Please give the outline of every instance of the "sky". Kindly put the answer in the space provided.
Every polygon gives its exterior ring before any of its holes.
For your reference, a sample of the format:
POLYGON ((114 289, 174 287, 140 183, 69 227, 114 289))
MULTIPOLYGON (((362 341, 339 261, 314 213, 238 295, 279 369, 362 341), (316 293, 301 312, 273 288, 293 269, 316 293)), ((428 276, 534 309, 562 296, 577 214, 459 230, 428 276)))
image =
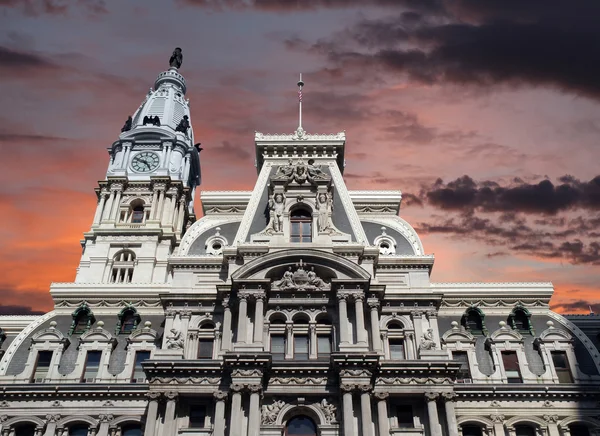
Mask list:
POLYGON ((600 147, 600 2, 593 0, 143 0, 0 0, 0 308, 0 313, 23 314, 51 310, 50 282, 73 282, 81 251, 79 241, 90 228, 96 204, 93 188, 104 178, 108 162, 107 148, 116 140, 126 117, 134 113, 159 73, 167 69, 171 51, 177 46, 183 49, 182 73, 187 81, 195 139, 202 142, 202 190, 251 190, 255 181, 253 132, 290 133, 297 127, 297 74, 303 73, 303 127, 310 133, 347 132, 345 181, 351 190, 402 190, 403 200, 400 215, 418 231, 427 253, 437 256, 431 278, 435 282, 514 282, 551 281, 556 288, 550 307, 562 313, 600 312, 600 147))

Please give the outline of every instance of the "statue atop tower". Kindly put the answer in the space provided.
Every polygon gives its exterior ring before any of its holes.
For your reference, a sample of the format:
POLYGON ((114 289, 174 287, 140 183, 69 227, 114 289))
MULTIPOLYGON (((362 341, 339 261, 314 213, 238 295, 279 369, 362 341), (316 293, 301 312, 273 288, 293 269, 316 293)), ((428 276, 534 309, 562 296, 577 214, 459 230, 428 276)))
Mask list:
POLYGON ((183 58, 182 52, 182 48, 176 47, 178 48, 175 48, 171 56, 169 61, 170 67, 173 67, 178 69, 181 67, 183 58))

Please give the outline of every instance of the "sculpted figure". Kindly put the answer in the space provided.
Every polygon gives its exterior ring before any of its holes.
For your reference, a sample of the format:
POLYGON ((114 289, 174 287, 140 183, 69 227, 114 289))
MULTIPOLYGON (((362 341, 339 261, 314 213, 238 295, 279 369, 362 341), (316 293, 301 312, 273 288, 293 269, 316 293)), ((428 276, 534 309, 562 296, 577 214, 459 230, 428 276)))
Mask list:
POLYGON ((125 132, 131 130, 132 126, 132 117, 130 116, 128 116, 128 118, 125 123, 121 130, 121 132, 125 132))
POLYGON ((420 349, 425 350, 434 350, 436 345, 434 340, 433 339, 433 329, 429 328, 424 334, 422 338, 421 337, 420 349))
POLYGON ((314 159, 310 159, 308 162, 307 171, 308 171, 308 175, 312 178, 326 178, 327 176, 320 168, 320 166, 314 165, 314 159))
POLYGON ((320 406, 328 422, 331 423, 336 422, 336 407, 332 404, 328 403, 326 399, 323 399, 320 404, 320 406))
POLYGON ((175 131, 181 132, 187 135, 188 130, 190 126, 189 120, 187 115, 184 115, 183 118, 176 127, 175 131))
POLYGON ((167 338, 167 349, 183 349, 184 347, 184 340, 180 331, 174 328, 170 329, 171 334, 167 338))
POLYGON ((285 195, 281 193, 275 193, 269 201, 269 208, 271 211, 271 222, 269 226, 273 231, 277 232, 281 232, 283 228, 283 217, 285 205, 285 195))
POLYGON ((170 58, 169 63, 171 67, 180 68, 182 64, 183 55, 182 54, 182 49, 178 47, 177 46, 173 52, 170 58))
POLYGON ((261 420, 263 424, 275 424, 277 420, 277 417, 281 409, 286 404, 281 400, 273 402, 275 403, 268 405, 264 405, 261 412, 261 420))
POLYGON ((323 232, 334 231, 333 226, 331 221, 330 214, 332 210, 332 201, 330 193, 322 193, 318 195, 316 203, 316 208, 318 212, 317 227, 319 232, 323 232))
MULTIPOLYGON (((311 267, 310 271, 307 273, 309 280, 309 284, 320 290, 326 287, 326 283, 320 278, 319 278, 314 270, 314 267, 311 267)), ((325 401, 327 400, 322 400, 325 401)))
POLYGON ((292 268, 288 266, 288 270, 286 270, 281 280, 277 282, 273 284, 281 289, 284 289, 292 287, 295 287, 294 280, 293 282, 293 277, 292 268))
POLYGON ((294 166, 292 160, 293 159, 289 159, 287 165, 283 165, 278 167, 275 177, 283 177, 290 178, 292 175, 294 171, 294 166))

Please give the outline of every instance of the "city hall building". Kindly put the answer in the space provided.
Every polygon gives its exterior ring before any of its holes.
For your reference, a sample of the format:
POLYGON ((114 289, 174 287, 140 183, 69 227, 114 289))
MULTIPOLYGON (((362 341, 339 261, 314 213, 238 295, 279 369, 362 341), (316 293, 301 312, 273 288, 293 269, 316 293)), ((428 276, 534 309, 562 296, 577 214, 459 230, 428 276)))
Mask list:
POLYGON ((346 134, 312 134, 299 127, 291 134, 254 134, 257 179, 252 191, 200 191, 200 149, 194 138, 185 79, 180 73, 181 51, 175 50, 168 70, 159 74, 153 86, 110 148, 106 176, 96 189, 97 207, 82 241, 82 254, 74 283, 52 283, 53 311, 40 316, 0 316, 0 436, 9 436, 460 436, 600 436, 600 359, 597 316, 566 318, 549 310, 552 283, 434 283, 429 280, 434 261, 409 223, 400 217, 401 191, 349 191, 343 181, 346 134), (195 195, 202 197, 202 219, 193 208, 195 195))

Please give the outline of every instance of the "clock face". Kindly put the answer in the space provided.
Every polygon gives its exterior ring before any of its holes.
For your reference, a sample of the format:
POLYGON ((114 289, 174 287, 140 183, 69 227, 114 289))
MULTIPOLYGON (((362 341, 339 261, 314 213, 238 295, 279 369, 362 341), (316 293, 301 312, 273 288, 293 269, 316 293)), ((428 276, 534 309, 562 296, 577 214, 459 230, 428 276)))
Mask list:
POLYGON ((145 151, 139 153, 135 155, 132 161, 132 167, 135 171, 140 172, 148 172, 153 170, 157 168, 159 164, 159 156, 153 152, 145 151))

